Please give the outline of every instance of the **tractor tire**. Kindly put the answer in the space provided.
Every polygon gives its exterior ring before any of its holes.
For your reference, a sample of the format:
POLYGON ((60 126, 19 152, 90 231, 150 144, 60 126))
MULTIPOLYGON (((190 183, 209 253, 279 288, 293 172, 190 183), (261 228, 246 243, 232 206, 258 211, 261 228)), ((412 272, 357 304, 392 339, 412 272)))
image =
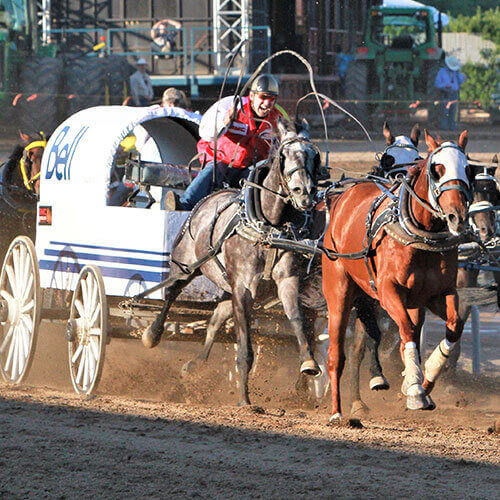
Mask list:
POLYGON ((103 62, 105 73, 105 80, 107 91, 107 104, 114 105, 121 105, 130 93, 129 76, 136 70, 133 66, 129 64, 126 57, 110 55, 106 57, 103 62))
POLYGON ((66 115, 70 116, 79 111, 87 108, 105 104, 105 90, 104 67, 102 59, 94 57, 86 57, 84 56, 76 57, 68 55, 65 61, 65 92, 67 101, 66 108, 66 115))
MULTIPOLYGON (((347 102, 345 108, 362 123, 365 124, 367 118, 366 113, 368 108, 367 104, 368 94, 368 72, 369 68, 368 64, 362 61, 352 61, 349 65, 347 70, 345 84, 345 98, 347 102)), ((348 120, 352 122, 357 127, 359 127, 349 116, 348 120)))
POLYGON ((439 104, 435 104, 440 98, 439 91, 434 86, 435 80, 440 68, 440 64, 439 61, 429 61, 426 65, 426 75, 427 87, 425 95, 425 100, 429 102, 426 104, 428 112, 428 122, 430 126, 438 126, 440 119, 441 108, 439 104))
POLYGON ((43 57, 29 59, 25 62, 20 75, 20 88, 23 95, 18 103, 18 125, 25 133, 43 131, 48 137, 55 129, 60 121, 59 104, 61 100, 63 67, 63 61, 58 58, 43 57))

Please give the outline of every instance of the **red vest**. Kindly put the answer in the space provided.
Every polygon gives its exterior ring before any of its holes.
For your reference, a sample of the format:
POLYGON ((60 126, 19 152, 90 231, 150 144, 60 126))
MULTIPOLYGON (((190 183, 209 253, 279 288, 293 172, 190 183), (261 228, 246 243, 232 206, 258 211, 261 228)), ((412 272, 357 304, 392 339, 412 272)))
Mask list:
MULTIPOLYGON (((243 169, 256 162, 266 159, 269 153, 270 147, 268 143, 272 136, 272 132, 267 121, 271 123, 273 128, 275 128, 277 120, 281 114, 275 107, 265 119, 267 122, 257 121, 247 117, 254 117, 249 98, 245 96, 242 100, 244 113, 240 109, 226 133, 217 139, 217 161, 229 164, 232 162, 232 166, 236 168, 243 169)), ((201 139, 196 146, 199 153, 206 153, 206 161, 214 160, 213 141, 208 141, 201 139)))

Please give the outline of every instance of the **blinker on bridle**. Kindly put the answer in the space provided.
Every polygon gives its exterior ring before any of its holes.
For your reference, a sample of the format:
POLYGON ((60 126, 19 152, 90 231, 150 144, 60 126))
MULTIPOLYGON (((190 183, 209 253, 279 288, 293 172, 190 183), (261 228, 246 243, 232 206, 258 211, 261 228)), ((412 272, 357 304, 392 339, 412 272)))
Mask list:
POLYGON ((32 191, 34 182, 40 177, 40 171, 29 179, 26 168, 26 160, 28 152, 33 149, 39 147, 45 148, 48 142, 44 139, 42 140, 37 140, 30 143, 25 147, 23 151, 23 155, 19 161, 19 165, 24 185, 28 191, 32 191))
POLYGON ((470 204, 472 200, 471 190, 469 181, 467 181, 469 187, 465 188, 463 185, 464 181, 463 179, 455 178, 448 179, 442 183, 438 181, 436 182, 432 173, 432 166, 436 164, 433 162, 434 156, 439 152, 447 148, 451 148, 455 149, 461 153, 464 154, 461 148, 454 144, 447 144, 441 146, 432 152, 429 156, 426 163, 427 169, 427 177, 429 189, 431 196, 431 205, 440 212, 442 212, 441 208, 438 203, 438 199, 445 191, 452 190, 458 190, 464 195, 468 204, 470 204), (458 180, 459 184, 450 185, 449 182, 454 180, 458 180))

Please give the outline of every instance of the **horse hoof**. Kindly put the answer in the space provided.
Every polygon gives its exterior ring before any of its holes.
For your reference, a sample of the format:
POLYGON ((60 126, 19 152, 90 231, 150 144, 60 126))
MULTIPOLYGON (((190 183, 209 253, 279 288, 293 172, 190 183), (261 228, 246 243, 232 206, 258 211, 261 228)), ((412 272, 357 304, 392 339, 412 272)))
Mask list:
POLYGON ((344 420, 344 419, 341 413, 334 413, 329 419, 329 424, 332 425, 342 425, 344 420))
POLYGON ((147 327, 147 329, 143 332, 142 337, 142 341, 143 345, 147 348, 152 348, 158 345, 161 339, 162 332, 158 333, 159 332, 153 332, 152 327, 151 325, 147 327))
POLYGON ((251 405, 249 400, 243 400, 238 402, 237 406, 241 408, 249 407, 251 405))
POLYGON ((407 398, 407 408, 411 410, 422 410, 427 408, 428 404, 426 397, 424 394, 420 394, 416 395, 408 395, 407 398))
POLYGON ((363 416, 369 413, 369 409, 365 403, 363 401, 359 400, 355 400, 352 404, 351 409, 351 415, 354 416, 363 416))
POLYGON ((300 374, 301 373, 311 376, 316 376, 321 374, 321 370, 319 366, 314 359, 308 359, 302 363, 300 370, 300 374))
POLYGON ((436 405, 430 395, 426 395, 428 396, 425 396, 426 401, 426 405, 424 409, 428 411, 434 411, 432 410, 436 409, 436 405))
POLYGON ((196 361, 192 360, 190 360, 184 364, 181 370, 181 374, 184 376, 194 373, 196 369, 197 365, 196 361))
POLYGON ((369 384, 370 389, 375 391, 382 390, 387 390, 391 387, 384 375, 379 375, 381 376, 376 376, 371 378, 369 384))

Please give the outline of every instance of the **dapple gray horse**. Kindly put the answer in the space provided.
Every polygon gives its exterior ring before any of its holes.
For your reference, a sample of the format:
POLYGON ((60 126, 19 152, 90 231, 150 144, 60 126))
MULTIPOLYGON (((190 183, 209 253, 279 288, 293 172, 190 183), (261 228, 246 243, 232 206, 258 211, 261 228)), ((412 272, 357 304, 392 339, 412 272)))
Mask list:
MULTIPOLYGON (((263 279, 269 254, 275 251, 240 236, 241 231, 231 232, 226 239, 227 228, 242 209, 237 199, 241 194, 235 190, 225 190, 214 193, 203 200, 194 209, 190 217, 179 234, 172 250, 172 268, 171 275, 177 278, 167 290, 164 307, 153 323, 143 335, 143 343, 149 347, 156 345, 160 340, 169 308, 185 286, 197 276, 203 274, 224 291, 231 294, 231 300, 222 301, 217 307, 208 327, 208 340, 217 330, 216 326, 221 324, 232 315, 234 319, 237 344, 237 362, 239 377, 239 406, 250 404, 248 392, 248 374, 253 364, 253 351, 250 339, 250 322, 254 301, 267 296, 278 295, 299 344, 300 372, 310 375, 317 375, 320 371, 312 353, 310 333, 305 326, 305 321, 299 298, 301 283, 306 272, 306 262, 301 255, 287 250, 278 250, 273 258, 269 281, 263 279), (209 259, 193 272, 186 272, 186 268, 206 256, 208 247, 216 245, 221 237, 226 238, 216 258, 209 259)), ((278 141, 270 156, 268 173, 262 181, 258 203, 261 218, 267 226, 279 229, 291 225, 296 228, 303 226, 307 214, 315 205, 316 183, 320 168, 319 152, 309 139, 307 121, 296 128, 280 121, 277 126, 278 132, 278 141)), ((240 216, 240 229, 245 217, 240 216)))

